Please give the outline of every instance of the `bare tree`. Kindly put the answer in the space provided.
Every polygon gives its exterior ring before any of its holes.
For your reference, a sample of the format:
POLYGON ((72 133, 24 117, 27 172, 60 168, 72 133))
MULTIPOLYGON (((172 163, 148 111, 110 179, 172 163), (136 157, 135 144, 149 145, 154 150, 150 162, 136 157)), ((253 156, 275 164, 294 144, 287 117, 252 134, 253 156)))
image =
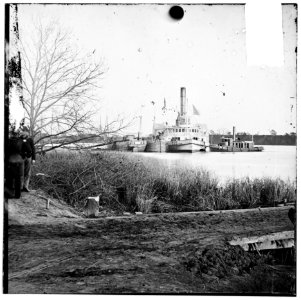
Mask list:
POLYGON ((40 23, 36 27, 36 36, 31 32, 32 39, 28 40, 21 36, 21 44, 22 76, 23 88, 24 106, 26 113, 26 121, 30 126, 30 133, 34 138, 36 144, 50 143, 57 142, 55 148, 71 143, 82 141, 89 137, 118 131, 126 126, 123 119, 118 119, 105 126, 102 130, 93 124, 92 117, 96 112, 94 107, 97 100, 95 94, 106 71, 102 60, 98 61, 95 58, 95 50, 88 55, 82 56, 71 41, 69 32, 61 32, 55 24, 44 26, 40 23), (65 138, 72 135, 72 139, 65 138))

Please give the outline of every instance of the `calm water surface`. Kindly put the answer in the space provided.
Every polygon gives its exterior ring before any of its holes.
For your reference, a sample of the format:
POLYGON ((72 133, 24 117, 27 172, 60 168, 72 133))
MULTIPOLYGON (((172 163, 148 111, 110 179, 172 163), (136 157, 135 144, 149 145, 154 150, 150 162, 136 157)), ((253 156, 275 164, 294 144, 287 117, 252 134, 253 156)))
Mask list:
POLYGON ((142 153, 136 154, 146 157, 150 157, 158 159, 162 164, 166 164, 167 167, 180 166, 187 166, 193 168, 201 167, 211 171, 223 181, 227 180, 229 178, 241 178, 247 176, 254 178, 268 177, 275 178, 279 177, 286 180, 296 181, 296 146, 264 146, 264 151, 260 152, 237 152, 233 153, 215 152, 199 152, 191 154, 189 153, 142 153))

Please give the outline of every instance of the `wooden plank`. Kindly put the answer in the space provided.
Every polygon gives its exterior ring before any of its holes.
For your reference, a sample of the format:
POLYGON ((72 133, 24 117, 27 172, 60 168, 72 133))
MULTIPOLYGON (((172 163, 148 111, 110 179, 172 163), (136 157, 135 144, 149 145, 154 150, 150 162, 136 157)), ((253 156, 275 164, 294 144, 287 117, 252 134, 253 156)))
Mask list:
MULTIPOLYGON (((155 213, 145 214, 145 216, 160 216, 165 215, 163 216, 173 215, 177 216, 196 215, 210 215, 227 214, 234 213, 243 214, 247 214, 251 212, 258 213, 263 213, 277 211, 281 212, 282 211, 288 211, 288 209, 292 207, 292 208, 295 206, 286 205, 288 206, 278 207, 262 207, 245 209, 241 209, 221 210, 215 210, 199 211, 179 212, 168 212, 161 214, 163 213, 155 213)), ((111 219, 115 217, 113 217, 106 217, 111 219)), ((134 213, 133 216, 135 216, 134 213)))
POLYGON ((277 249, 290 248, 294 247, 294 240, 292 239, 288 239, 286 240, 282 240, 270 241, 255 243, 244 244, 240 245, 245 251, 249 251, 250 252, 254 251, 267 250, 277 249))
POLYGON ((293 239, 294 237, 294 231, 285 231, 281 232, 273 233, 261 236, 254 236, 237 238, 232 240, 233 245, 238 244, 252 243, 263 242, 270 240, 274 240, 293 239))
POLYGON ((294 247, 294 231, 285 231, 281 232, 273 233, 261 236, 252 236, 248 237, 236 238, 228 242, 232 245, 239 245, 246 251, 252 251, 263 250, 274 249, 289 248, 294 247))

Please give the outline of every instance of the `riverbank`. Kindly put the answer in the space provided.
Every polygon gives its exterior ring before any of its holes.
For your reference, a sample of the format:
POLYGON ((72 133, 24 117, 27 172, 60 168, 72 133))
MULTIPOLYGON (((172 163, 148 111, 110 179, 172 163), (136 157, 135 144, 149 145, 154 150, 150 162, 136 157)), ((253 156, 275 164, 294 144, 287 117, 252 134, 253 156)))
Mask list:
POLYGON ((114 214, 121 214, 125 212, 159 213, 166 212, 197 211, 248 208, 274 206, 288 202, 296 202, 296 189, 295 184, 281 179, 261 178, 250 179, 250 178, 233 179, 222 184, 217 177, 205 169, 173 166, 168 167, 155 158, 140 156, 134 153, 112 152, 105 151, 92 154, 86 150, 81 153, 77 152, 50 154, 39 158, 34 168, 32 183, 34 189, 43 189, 48 195, 65 201, 69 204, 80 209, 84 207, 87 197, 99 196, 99 203, 102 210, 110 211, 114 214))
POLYGON ((292 230, 293 226, 288 217, 288 207, 215 212, 177 213, 115 217, 106 217, 95 219, 84 219, 80 212, 69 206, 47 196, 40 190, 22 194, 21 199, 8 199, 9 222, 8 237, 9 271, 8 275, 9 293, 20 294, 41 294, 45 293, 54 294, 141 294, 195 294, 230 293, 247 295, 256 294, 291 295, 295 294, 295 266, 278 260, 268 255, 244 252, 239 246, 230 246, 227 242, 237 236, 261 235, 292 230), (50 199, 50 207, 46 209, 46 199, 50 199))

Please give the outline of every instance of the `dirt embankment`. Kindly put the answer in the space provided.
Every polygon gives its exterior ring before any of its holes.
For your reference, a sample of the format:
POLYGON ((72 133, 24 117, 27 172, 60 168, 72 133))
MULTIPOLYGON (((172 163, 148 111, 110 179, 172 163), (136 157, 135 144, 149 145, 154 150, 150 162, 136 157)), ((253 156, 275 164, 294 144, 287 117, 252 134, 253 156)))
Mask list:
POLYGON ((106 217, 95 219, 85 219, 77 212, 66 205, 54 200, 46 210, 46 197, 40 190, 30 194, 22 195, 21 199, 8 199, 9 221, 8 239, 9 253, 9 293, 76 293, 111 294, 134 293, 164 293, 168 294, 183 293, 271 293, 294 294, 295 267, 278 266, 274 260, 263 255, 246 253, 239 246, 229 246, 226 242, 237 236, 263 235, 274 232, 294 230, 288 216, 288 207, 250 210, 168 214, 127 216, 121 217, 106 217))

